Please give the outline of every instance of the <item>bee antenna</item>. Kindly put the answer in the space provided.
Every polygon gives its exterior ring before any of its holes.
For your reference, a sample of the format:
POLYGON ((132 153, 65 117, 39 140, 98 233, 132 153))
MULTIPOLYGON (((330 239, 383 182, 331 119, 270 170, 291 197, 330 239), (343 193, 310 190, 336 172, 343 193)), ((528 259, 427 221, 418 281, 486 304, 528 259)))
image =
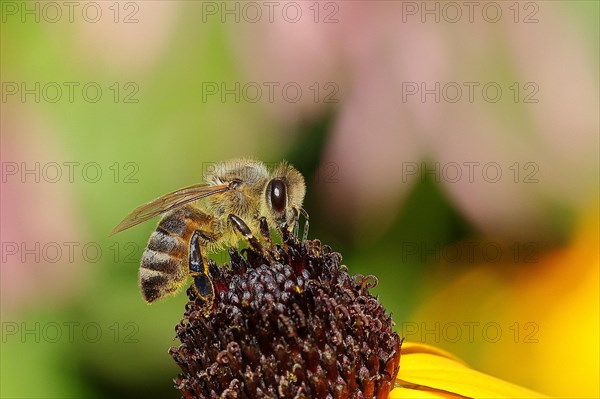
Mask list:
POLYGON ((309 220, 309 214, 307 212, 304 208, 301 207, 298 209, 300 213, 304 216, 306 220, 309 220))

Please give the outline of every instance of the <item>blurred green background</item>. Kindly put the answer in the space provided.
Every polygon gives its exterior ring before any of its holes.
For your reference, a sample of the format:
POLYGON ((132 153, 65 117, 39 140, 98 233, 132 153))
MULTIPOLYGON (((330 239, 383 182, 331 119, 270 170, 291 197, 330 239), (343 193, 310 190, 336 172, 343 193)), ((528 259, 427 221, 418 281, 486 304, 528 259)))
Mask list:
MULTIPOLYGON (((311 216, 310 238, 319 238, 341 253, 351 272, 377 275, 380 284, 374 291, 393 314, 399 332, 410 341, 425 341, 453 352, 480 370, 553 396, 598 397, 598 1, 474 2, 472 10, 460 2, 202 2, 198 1, 106 2, 2 2, 1 81, 2 226, 0 396, 10 398, 141 397, 179 397, 171 382, 179 370, 166 351, 174 342, 174 327, 184 312, 185 294, 148 306, 137 290, 138 262, 155 222, 146 223, 109 238, 106 234, 134 207, 169 191, 198 182, 209 164, 238 156, 252 156, 272 165, 286 158, 306 176, 308 188, 305 208, 311 216)), ((216 254, 216 261, 227 262, 226 254, 216 254)))

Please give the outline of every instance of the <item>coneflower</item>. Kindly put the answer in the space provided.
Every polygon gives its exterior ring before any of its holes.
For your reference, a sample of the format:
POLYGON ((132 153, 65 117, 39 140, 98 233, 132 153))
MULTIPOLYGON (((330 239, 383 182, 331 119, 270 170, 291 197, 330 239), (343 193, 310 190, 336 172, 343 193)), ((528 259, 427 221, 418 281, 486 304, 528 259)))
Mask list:
POLYGON ((210 272, 216 292, 215 302, 208 304, 195 297, 194 290, 188 289, 189 300, 183 318, 175 330, 181 344, 169 350, 182 371, 175 380, 175 385, 185 398, 236 398, 347 399, 450 398, 535 398, 543 395, 484 374, 470 368, 463 362, 447 352, 424 344, 403 342, 393 330, 391 316, 368 290, 378 284, 374 276, 349 275, 340 255, 318 241, 299 240, 293 237, 286 237, 284 246, 274 245, 262 251, 249 248, 239 252, 230 249, 230 266, 220 267, 210 260, 210 272))
POLYGON ((189 300, 183 320, 175 328, 182 345, 170 351, 182 370, 176 381, 176 387, 188 398, 387 398, 393 387, 399 367, 401 340, 393 330, 391 317, 368 289, 378 284, 374 276, 349 275, 340 255, 318 241, 301 241, 289 236, 284 246, 275 246, 262 254, 247 248, 245 257, 232 249, 230 267, 219 267, 211 261, 210 270, 217 296, 211 309, 206 312, 206 305, 188 289, 189 300))

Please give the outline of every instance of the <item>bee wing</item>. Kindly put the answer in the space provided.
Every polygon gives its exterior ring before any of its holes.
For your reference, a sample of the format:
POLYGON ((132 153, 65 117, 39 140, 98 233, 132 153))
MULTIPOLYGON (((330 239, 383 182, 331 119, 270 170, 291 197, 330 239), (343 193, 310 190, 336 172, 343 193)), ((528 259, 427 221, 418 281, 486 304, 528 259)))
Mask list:
POLYGON ((164 195, 154 200, 144 204, 136 208, 121 221, 109 234, 109 236, 132 227, 156 216, 186 204, 211 195, 225 192, 231 189, 231 184, 213 185, 209 185, 203 183, 192 185, 164 195))

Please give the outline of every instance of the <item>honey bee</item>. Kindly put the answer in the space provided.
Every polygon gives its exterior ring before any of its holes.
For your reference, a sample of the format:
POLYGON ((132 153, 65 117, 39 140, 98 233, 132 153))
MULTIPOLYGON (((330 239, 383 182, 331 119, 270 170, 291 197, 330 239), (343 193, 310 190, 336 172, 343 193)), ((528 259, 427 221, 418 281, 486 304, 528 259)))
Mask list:
POLYGON ((135 209, 128 215, 111 231, 110 236, 164 213, 150 239, 142 257, 139 272, 139 286, 144 299, 149 303, 175 293, 184 285, 188 275, 193 277, 193 288, 199 297, 212 304, 214 297, 214 288, 208 272, 207 255, 229 247, 236 246, 243 237, 254 247, 261 248, 258 236, 270 241, 270 229, 276 229, 282 232, 297 234, 299 214, 303 214, 306 219, 304 233, 306 237, 308 225, 308 215, 302 207, 306 189, 302 174, 286 162, 282 162, 270 172, 261 161, 241 158, 216 164, 204 177, 204 183, 192 185, 164 195, 135 209))

